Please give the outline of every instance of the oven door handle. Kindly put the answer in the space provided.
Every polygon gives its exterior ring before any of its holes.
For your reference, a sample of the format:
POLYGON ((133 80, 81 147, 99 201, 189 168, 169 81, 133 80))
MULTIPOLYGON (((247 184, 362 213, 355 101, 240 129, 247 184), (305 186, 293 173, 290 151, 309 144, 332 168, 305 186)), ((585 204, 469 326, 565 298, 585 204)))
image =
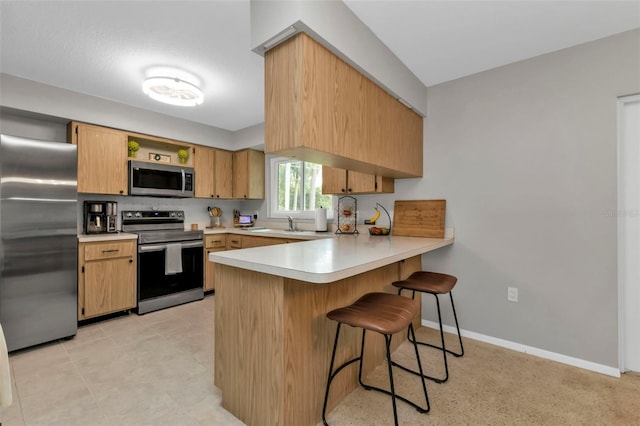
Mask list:
MULTIPOLYGON (((140 245, 138 248, 138 252, 140 253, 157 251, 161 251, 166 249, 168 244, 151 244, 149 245, 140 245)), ((191 242, 180 242, 181 248, 183 249, 188 248, 192 248, 203 247, 202 241, 195 241, 191 242)))

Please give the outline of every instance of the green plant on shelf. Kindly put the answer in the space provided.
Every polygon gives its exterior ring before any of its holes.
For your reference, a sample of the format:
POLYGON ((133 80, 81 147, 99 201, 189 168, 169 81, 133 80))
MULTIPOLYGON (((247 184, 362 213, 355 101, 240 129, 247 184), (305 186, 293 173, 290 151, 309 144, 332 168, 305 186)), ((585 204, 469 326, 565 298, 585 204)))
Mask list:
POLYGON ((184 149, 179 149, 177 152, 177 154, 181 164, 185 164, 187 160, 189 155, 188 150, 184 149))
POLYGON ((128 149, 129 157, 135 158, 135 153, 139 150, 140 146, 139 143, 134 140, 130 140, 129 142, 128 140, 128 149))

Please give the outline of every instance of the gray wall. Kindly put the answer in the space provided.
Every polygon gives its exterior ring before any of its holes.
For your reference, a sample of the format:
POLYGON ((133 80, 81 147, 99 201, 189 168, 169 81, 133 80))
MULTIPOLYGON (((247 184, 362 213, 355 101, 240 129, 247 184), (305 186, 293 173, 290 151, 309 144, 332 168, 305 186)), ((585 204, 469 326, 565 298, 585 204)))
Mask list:
MULTIPOLYGON (((428 88, 428 116, 425 121, 424 178, 396 182, 397 199, 447 198, 447 226, 455 227, 456 241, 453 246, 424 256, 422 265, 428 269, 456 274, 459 279, 455 292, 456 303, 463 329, 610 366, 618 365, 617 254, 616 219, 606 213, 617 208, 617 152, 616 97, 640 92, 640 29, 606 38, 428 88), (508 286, 519 287, 519 301, 515 304, 506 300, 508 286)), ((426 299, 423 317, 433 320, 431 300, 426 299)))

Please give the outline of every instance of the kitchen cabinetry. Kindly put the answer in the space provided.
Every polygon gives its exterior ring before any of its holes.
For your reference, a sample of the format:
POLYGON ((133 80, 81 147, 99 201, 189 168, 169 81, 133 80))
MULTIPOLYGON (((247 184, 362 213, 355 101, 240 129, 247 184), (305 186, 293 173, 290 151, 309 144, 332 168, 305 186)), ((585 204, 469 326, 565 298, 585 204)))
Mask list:
POLYGON ((232 178, 233 168, 233 152, 207 147, 199 146, 195 149, 194 158, 194 164, 196 180, 195 191, 196 198, 217 198, 228 199, 233 198, 232 178))
POLYGON ((265 52, 265 152, 336 167, 395 178, 421 177, 423 173, 423 118, 324 47, 305 34, 301 33, 265 52))
POLYGON ((123 131, 76 122, 70 122, 68 130, 69 142, 78 145, 78 192, 83 193, 106 194, 127 195, 127 134, 123 131))
POLYGON ((215 196, 214 175, 214 164, 215 152, 214 148, 204 147, 196 147, 194 155, 195 187, 195 198, 212 198, 215 196))
POLYGON ((205 248, 204 253, 204 291, 210 291, 215 289, 215 263, 209 261, 209 254, 214 252, 226 250, 226 240, 227 236, 222 234, 214 234, 212 235, 205 235, 204 240, 204 244, 205 248))
POLYGON ((350 194, 385 193, 394 193, 394 178, 385 178, 378 176, 342 169, 323 166, 322 171, 322 194, 334 194, 341 195, 350 194))
POLYGON ((242 236, 238 235, 230 234, 227 239, 226 242, 226 249, 229 250, 235 249, 239 249, 243 248, 242 245, 242 236))
POLYGON ((78 316, 80 320, 134 308, 136 304, 136 240, 125 241, 89 242, 79 244, 78 277, 78 316))
POLYGON ((242 236, 242 249, 247 248, 267 246, 273 245, 282 244, 293 242, 298 242, 301 240, 296 240, 294 241, 283 238, 267 237, 246 236, 242 236))
POLYGON ((264 199, 265 195, 265 179, 264 175, 265 171, 265 158, 263 152, 251 149, 244 150, 233 152, 233 198, 248 199, 264 199))
MULTIPOLYGON (((216 149, 214 159, 214 176, 215 198, 219 198, 228 199, 233 198, 233 153, 230 151, 216 149)), ((263 167, 262 179, 264 180, 264 165, 263 167)))

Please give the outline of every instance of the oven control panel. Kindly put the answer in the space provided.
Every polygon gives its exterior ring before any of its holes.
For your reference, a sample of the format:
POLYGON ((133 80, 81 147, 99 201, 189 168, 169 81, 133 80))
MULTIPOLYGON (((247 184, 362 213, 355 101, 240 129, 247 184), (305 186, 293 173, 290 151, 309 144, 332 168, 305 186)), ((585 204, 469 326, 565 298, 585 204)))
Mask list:
POLYGON ((155 222, 164 220, 173 221, 184 221, 184 211, 178 210, 169 210, 165 211, 155 210, 149 211, 122 211, 122 217, 123 221, 136 222, 151 221, 155 222))

